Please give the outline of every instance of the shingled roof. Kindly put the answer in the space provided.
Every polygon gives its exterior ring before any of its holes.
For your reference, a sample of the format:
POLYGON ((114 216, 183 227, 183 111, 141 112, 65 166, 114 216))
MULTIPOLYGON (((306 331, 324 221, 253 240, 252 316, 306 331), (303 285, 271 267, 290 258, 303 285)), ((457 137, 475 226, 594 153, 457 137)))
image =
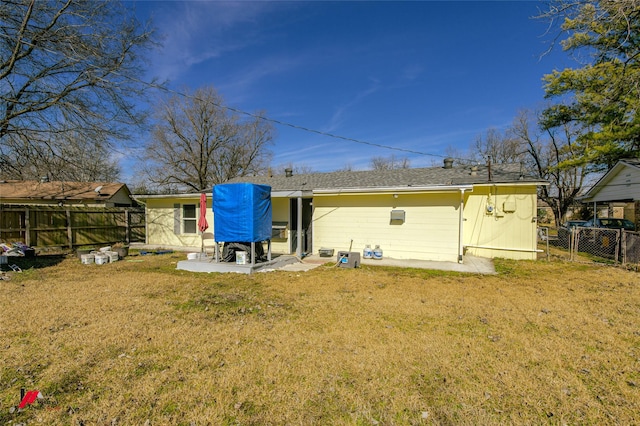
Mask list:
POLYGON ((0 181, 0 200, 4 198, 9 199, 44 200, 74 200, 81 201, 85 200, 100 201, 108 200, 126 185, 122 183, 94 182, 67 182, 53 181, 49 182, 31 181, 9 180, 5 181, 0 181))
POLYGON ((496 183, 530 183, 545 184, 538 178, 525 175, 520 164, 500 164, 491 166, 491 180, 489 180, 489 171, 487 166, 477 166, 477 171, 473 172, 470 166, 454 166, 450 168, 438 167, 364 171, 344 171, 324 173, 298 174, 286 175, 241 177, 230 180, 229 183, 247 182, 268 185, 275 191, 350 189, 368 189, 398 187, 444 186, 496 183))

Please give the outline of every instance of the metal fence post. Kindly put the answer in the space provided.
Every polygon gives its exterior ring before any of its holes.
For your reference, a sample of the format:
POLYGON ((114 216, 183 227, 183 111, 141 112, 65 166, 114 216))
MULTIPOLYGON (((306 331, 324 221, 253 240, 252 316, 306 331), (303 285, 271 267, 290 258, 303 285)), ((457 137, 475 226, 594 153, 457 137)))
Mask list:
POLYGON ((622 230, 620 229, 621 230, 617 230, 616 235, 615 250, 614 248, 615 253, 614 257, 615 259, 615 263, 619 263, 620 262, 620 258, 621 238, 622 230))
POLYGON ((550 259, 550 255, 549 240, 549 227, 545 227, 546 234, 545 238, 546 244, 546 253, 547 261, 551 260, 550 259))

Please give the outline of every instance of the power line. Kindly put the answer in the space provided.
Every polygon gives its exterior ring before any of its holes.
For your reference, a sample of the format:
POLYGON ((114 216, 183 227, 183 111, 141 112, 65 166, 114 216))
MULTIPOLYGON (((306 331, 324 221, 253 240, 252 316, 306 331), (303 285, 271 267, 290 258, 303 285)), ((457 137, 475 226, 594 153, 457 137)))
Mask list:
MULTIPOLYGON (((271 118, 261 115, 252 113, 236 108, 214 102, 211 102, 214 106, 234 112, 279 125, 340 140, 376 147, 419 155, 445 158, 447 156, 403 148, 395 147, 387 145, 370 142, 313 129, 303 126, 271 118)), ((209 102, 192 95, 153 83, 146 82, 139 80, 138 82, 142 83, 168 93, 204 102, 209 102)))
MULTIPOLYGON (((294 124, 252 113, 236 108, 212 102, 217 107, 255 118, 283 126, 340 140, 391 150, 419 155, 443 158, 448 157, 444 155, 430 153, 414 150, 370 142, 313 129, 303 126, 294 124)), ((205 101, 194 96, 172 89, 163 86, 155 83, 149 82, 130 76, 125 76, 112 69, 111 73, 122 77, 168 93, 172 93, 183 97, 201 101, 205 101)), ((31 43, 24 40, 20 42, 30 46, 35 46, 31 43)), ((44 47, 40 47, 46 52, 57 53, 44 47)), ((454 158, 455 160, 466 161, 465 159, 458 158, 454 158)))
POLYGON ((231 111, 247 115, 256 118, 262 119, 266 121, 304 131, 317 134, 324 136, 342 140, 376 147, 403 152, 427 156, 446 157, 438 154, 432 154, 419 151, 385 145, 361 140, 334 134, 313 129, 298 125, 293 124, 270 118, 261 116, 243 111, 236 108, 225 106, 219 106, 231 111))

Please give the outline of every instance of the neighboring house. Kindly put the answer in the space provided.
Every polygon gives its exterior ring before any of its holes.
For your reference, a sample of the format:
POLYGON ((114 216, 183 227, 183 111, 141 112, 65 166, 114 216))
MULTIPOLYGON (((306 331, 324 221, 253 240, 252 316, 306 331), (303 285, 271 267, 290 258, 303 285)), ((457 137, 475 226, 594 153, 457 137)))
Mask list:
POLYGON ((538 199, 538 222, 540 226, 549 226, 556 227, 561 226, 568 220, 579 220, 581 217, 581 213, 583 205, 579 200, 575 200, 567 210, 564 220, 560 223, 556 224, 553 210, 545 200, 538 199))
POLYGON ((90 182, 28 181, 8 180, 0 182, 0 204, 23 205, 51 205, 80 207, 84 206, 101 207, 129 207, 135 204, 127 186, 122 183, 90 182))
MULTIPOLYGON (((347 250, 362 252, 366 245, 379 245, 386 257, 401 259, 417 259, 462 262, 462 254, 519 259, 537 259, 537 187, 548 183, 522 175, 520 165, 494 165, 490 171, 486 166, 468 167, 455 167, 446 159, 444 167, 421 168, 380 171, 350 171, 293 175, 289 169, 285 175, 237 178, 228 183, 249 182, 271 186, 273 231, 272 248, 273 253, 317 253, 322 248, 332 248, 336 252, 347 250)), ((146 203, 147 243, 162 246, 200 247, 200 237, 196 227, 199 214, 199 194, 153 195, 135 197, 146 203)), ((209 192, 206 216, 212 231, 211 195, 209 192)))
POLYGON ((621 217, 635 222, 637 229, 640 225, 640 159, 624 159, 619 161, 589 189, 580 200, 586 203, 591 203, 594 207, 594 211, 601 211, 601 206, 606 205, 611 214, 607 215, 613 217, 621 217), (623 207, 623 213, 621 214, 614 212, 616 207, 620 209, 621 202, 623 207))

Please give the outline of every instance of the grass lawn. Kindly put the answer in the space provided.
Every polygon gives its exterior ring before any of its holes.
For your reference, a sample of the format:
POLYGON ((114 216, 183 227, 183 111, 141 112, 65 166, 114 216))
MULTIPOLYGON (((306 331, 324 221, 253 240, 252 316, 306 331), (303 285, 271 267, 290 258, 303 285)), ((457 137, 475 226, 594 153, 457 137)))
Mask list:
POLYGON ((496 260, 497 276, 483 276, 423 270, 374 267, 347 269, 323 266, 308 272, 271 272, 252 275, 195 273, 174 270, 182 255, 135 256, 109 265, 84 265, 76 258, 59 258, 12 275, 11 281, 0 281, 0 424, 93 425, 294 425, 542 424, 640 424, 640 274, 618 268, 554 261, 523 262, 496 260), (17 412, 21 389, 40 390, 45 398, 17 412))

